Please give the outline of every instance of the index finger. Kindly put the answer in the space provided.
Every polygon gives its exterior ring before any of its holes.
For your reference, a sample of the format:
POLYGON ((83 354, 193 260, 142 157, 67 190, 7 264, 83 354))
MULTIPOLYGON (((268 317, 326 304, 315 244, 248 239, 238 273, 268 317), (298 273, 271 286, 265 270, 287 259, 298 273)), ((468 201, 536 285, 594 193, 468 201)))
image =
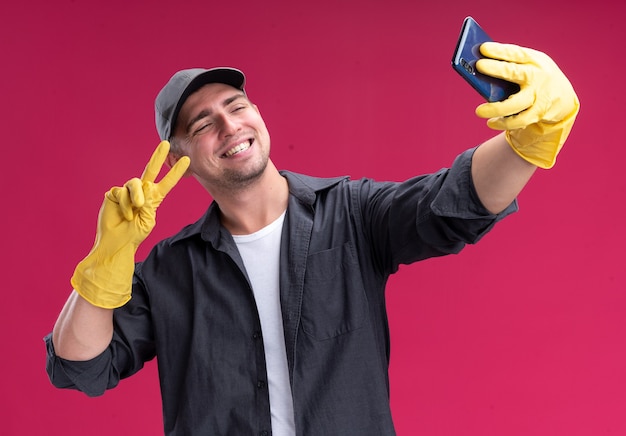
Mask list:
POLYGON ((154 182, 160 171, 165 161, 170 149, 170 145, 168 141, 161 141, 153 153, 140 179, 144 182, 154 182))
POLYGON ((532 61, 534 56, 537 51, 529 48, 513 44, 508 44, 488 41, 481 44, 479 49, 481 53, 488 58, 523 64, 524 63, 528 63, 532 61))

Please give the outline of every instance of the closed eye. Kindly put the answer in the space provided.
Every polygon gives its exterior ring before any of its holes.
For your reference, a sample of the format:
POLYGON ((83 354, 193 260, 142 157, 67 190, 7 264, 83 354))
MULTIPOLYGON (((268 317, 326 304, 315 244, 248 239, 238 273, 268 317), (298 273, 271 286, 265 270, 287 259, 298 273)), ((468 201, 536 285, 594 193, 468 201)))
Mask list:
POLYGON ((231 113, 234 113, 239 112, 245 109, 246 109, 247 106, 243 105, 236 105, 231 111, 231 113))
POLYGON ((213 127, 214 123, 210 122, 211 123, 207 123, 203 124, 193 131, 193 133, 192 133, 194 136, 199 134, 204 133, 208 131, 213 127))

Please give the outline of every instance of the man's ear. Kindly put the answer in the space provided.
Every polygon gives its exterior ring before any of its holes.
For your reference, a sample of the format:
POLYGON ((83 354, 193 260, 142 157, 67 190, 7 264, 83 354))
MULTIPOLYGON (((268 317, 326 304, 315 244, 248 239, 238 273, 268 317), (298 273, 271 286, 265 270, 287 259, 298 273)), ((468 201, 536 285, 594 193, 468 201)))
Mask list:
MULTIPOLYGON (((168 168, 172 168, 180 158, 181 156, 175 153, 170 152, 167 157, 165 161, 165 163, 168 168)), ((184 177, 191 175, 191 170, 188 168, 183 176, 184 177)))
POLYGON ((172 168, 174 164, 178 161, 179 157, 178 157, 171 152, 169 152, 165 161, 165 165, 166 164, 168 168, 172 168))

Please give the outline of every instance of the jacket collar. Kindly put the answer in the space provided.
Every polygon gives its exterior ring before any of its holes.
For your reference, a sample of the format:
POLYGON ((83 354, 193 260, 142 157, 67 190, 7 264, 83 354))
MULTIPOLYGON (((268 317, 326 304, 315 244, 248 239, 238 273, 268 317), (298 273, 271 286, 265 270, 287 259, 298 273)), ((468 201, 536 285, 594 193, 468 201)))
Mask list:
MULTIPOLYGON (((323 191, 335 185, 344 180, 349 179, 349 176, 343 176, 331 178, 323 178, 310 176, 291 172, 281 169, 280 174, 286 178, 288 182, 290 195, 295 197, 304 204, 309 206, 314 204, 318 192, 323 191)), ((196 222, 185 227, 177 234, 170 238, 169 243, 172 245, 184 239, 200 234, 203 239, 217 246, 223 232, 228 233, 221 225, 219 217, 219 206, 214 200, 204 215, 196 222)))

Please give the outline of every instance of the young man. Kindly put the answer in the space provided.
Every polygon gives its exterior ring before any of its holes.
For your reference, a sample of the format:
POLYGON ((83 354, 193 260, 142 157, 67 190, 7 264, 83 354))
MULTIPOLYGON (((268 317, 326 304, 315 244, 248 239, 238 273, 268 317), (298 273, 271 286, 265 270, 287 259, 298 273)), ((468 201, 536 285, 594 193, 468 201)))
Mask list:
POLYGON ((323 179, 277 170, 270 159, 270 136, 259 111, 244 93, 244 74, 233 68, 183 70, 175 74, 156 99, 156 127, 162 140, 141 178, 130 179, 123 187, 113 187, 107 194, 100 213, 95 245, 71 277, 74 289, 62 311, 51 335, 47 336, 48 372, 55 386, 79 389, 94 397, 140 369, 146 361, 158 356, 165 429, 167 435, 395 435, 389 406, 388 381, 389 336, 383 291, 388 277, 402 264, 460 251, 466 243, 476 243, 495 223, 516 209, 515 198, 538 167, 551 168, 573 124, 580 104, 568 80, 546 54, 512 45, 486 43, 480 48, 491 60, 479 60, 478 68, 484 73, 519 83, 521 91, 503 102, 482 104, 476 112, 492 126, 505 132, 458 156, 451 168, 398 183, 341 178, 323 179), (185 172, 194 176, 215 199, 203 218, 156 245, 144 261, 134 264, 135 250, 154 227, 156 208, 185 172), (154 180, 164 162, 172 169, 158 184, 154 180))

